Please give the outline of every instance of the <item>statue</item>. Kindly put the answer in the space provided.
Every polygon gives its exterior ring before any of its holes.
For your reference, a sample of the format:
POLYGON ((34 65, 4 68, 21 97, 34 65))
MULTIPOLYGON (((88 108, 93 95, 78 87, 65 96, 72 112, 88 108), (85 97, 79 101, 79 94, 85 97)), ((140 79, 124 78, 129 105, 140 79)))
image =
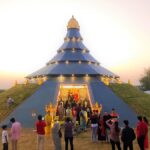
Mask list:
POLYGON ((42 83, 44 82, 43 78, 38 78, 38 85, 44 84, 42 83))
POLYGON ((132 85, 132 83, 130 79, 128 81, 129 86, 130 85, 132 85))
POLYGON ((122 84, 122 80, 121 82, 120 78, 116 78, 116 82, 119 84, 122 84))
POLYGON ((104 80, 105 85, 107 85, 108 86, 110 81, 108 77, 105 77, 104 80))
POLYGON ((29 80, 27 78, 24 83, 25 85, 29 84, 29 80))
POLYGON ((94 106, 93 104, 92 111, 98 112, 96 113, 100 114, 102 110, 102 104, 99 105, 97 101, 94 106))
POLYGON ((45 128, 45 134, 48 135, 50 134, 51 128, 53 124, 54 114, 54 110, 55 110, 52 105, 51 102, 50 104, 45 106, 45 108, 46 114, 44 118, 45 118, 46 127, 45 128))

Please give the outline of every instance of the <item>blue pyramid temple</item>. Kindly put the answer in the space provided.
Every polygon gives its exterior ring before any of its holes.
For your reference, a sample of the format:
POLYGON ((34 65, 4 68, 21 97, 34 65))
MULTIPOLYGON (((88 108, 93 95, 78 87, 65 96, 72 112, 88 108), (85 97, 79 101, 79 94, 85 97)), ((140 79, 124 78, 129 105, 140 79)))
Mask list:
POLYGON ((11 113, 5 121, 12 117, 14 117, 22 123, 23 127, 33 127, 37 114, 45 114, 46 105, 57 106, 61 100, 65 102, 68 98, 68 95, 71 94, 76 99, 74 100, 82 102, 87 100, 92 109, 97 109, 103 112, 110 112, 114 107, 119 115, 119 119, 121 123, 125 119, 129 120, 131 125, 134 126, 136 122, 136 115, 134 111, 121 99, 111 90, 108 86, 110 82, 120 82, 119 76, 113 73, 107 69, 101 66, 101 64, 91 55, 89 50, 83 43, 83 39, 80 33, 80 28, 79 24, 73 16, 69 21, 67 27, 67 33, 64 39, 64 42, 61 47, 57 50, 57 54, 42 68, 27 76, 26 78, 31 81, 36 80, 40 85, 39 89, 31 96, 27 99, 11 113))

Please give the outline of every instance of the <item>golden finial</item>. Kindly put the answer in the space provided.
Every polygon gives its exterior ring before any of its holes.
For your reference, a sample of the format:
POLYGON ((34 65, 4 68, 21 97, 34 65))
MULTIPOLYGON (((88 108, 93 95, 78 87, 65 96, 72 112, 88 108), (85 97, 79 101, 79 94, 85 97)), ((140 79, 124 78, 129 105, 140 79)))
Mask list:
POLYGON ((18 84, 17 80, 15 80, 14 86, 17 86, 18 84))
POLYGON ((130 85, 132 85, 132 83, 130 79, 128 81, 129 86, 130 85))
POLYGON ((42 83, 44 82, 43 78, 38 78, 38 85, 44 84, 42 83))
POLYGON ((72 17, 69 21, 67 27, 68 29, 73 28, 80 29, 79 23, 78 22, 74 17, 73 15, 72 17))
POLYGON ((122 84, 122 80, 121 82, 120 78, 116 78, 116 82, 119 84, 122 84))
POLYGON ((29 80, 27 78, 24 82, 25 85, 29 84, 29 80))
POLYGON ((95 107, 98 108, 98 102, 96 102, 95 107))

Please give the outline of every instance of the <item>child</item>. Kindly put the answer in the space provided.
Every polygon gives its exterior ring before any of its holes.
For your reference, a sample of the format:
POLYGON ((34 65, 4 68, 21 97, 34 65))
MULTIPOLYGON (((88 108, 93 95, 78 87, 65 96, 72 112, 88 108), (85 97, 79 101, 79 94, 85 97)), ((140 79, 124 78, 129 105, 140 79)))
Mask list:
POLYGON ((3 150, 8 150, 8 138, 7 125, 3 125, 2 128, 2 138, 3 150))

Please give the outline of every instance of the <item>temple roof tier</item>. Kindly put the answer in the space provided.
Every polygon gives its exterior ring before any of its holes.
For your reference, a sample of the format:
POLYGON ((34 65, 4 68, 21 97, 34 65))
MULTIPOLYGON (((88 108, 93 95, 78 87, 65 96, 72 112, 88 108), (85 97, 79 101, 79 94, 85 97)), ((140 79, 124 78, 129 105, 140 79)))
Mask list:
POLYGON ((71 75, 73 74, 78 76, 79 75, 87 75, 88 73, 89 77, 91 75, 100 75, 114 77, 118 77, 117 75, 108 70, 101 66, 92 64, 88 65, 89 64, 80 63, 82 64, 75 63, 71 63, 71 66, 70 64, 58 63, 59 64, 54 64, 48 65, 33 73, 28 76, 27 77, 27 78, 34 77, 42 76, 59 75, 71 75))
POLYGON ((69 50, 67 49, 72 50, 73 48, 79 50, 87 49, 88 50, 85 45, 81 42, 74 42, 70 41, 68 42, 64 42, 63 45, 58 49, 60 50, 64 49, 62 50, 69 50))
POLYGON ((66 52, 66 51, 59 53, 51 59, 48 63, 58 62, 63 61, 70 61, 74 62, 75 61, 80 61, 78 60, 82 61, 93 62, 98 63, 98 61, 88 53, 83 52, 85 51, 82 52, 74 50, 73 52, 73 50, 71 51, 66 52))
POLYGON ((64 42, 62 46, 58 49, 57 53, 51 60, 46 63, 46 66, 35 72, 27 76, 27 78, 32 78, 40 76, 67 75, 71 75, 73 74, 77 76, 80 75, 84 75, 88 74, 89 76, 92 75, 99 76, 97 75, 103 76, 118 77, 118 76, 101 66, 99 62, 93 57, 90 55, 89 51, 85 45, 83 43, 83 39, 79 31, 80 27, 78 22, 77 21, 73 16, 68 23, 67 29, 67 33, 64 39, 64 42))

